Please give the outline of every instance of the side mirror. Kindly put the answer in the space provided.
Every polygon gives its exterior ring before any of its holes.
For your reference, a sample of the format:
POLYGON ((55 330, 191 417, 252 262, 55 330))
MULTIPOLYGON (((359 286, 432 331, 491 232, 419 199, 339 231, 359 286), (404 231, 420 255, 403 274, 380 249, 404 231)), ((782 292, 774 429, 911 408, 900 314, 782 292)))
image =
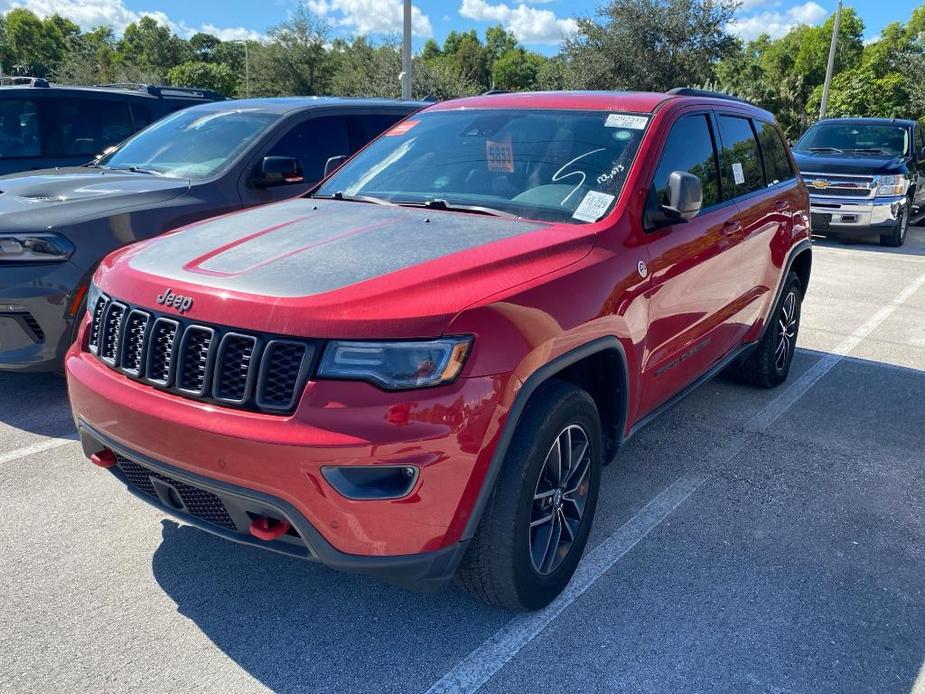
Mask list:
POLYGON ((651 211, 650 216, 653 223, 657 226, 662 226, 690 220, 696 217, 701 210, 703 199, 702 185, 699 178, 685 171, 674 171, 669 176, 665 193, 664 199, 656 210, 651 211))
POLYGON ((252 181, 255 186, 264 188, 290 184, 297 184, 305 182, 302 168, 298 160, 292 157, 274 156, 265 156, 262 161, 252 181))
POLYGON ((324 177, 327 178, 332 173, 338 169, 348 157, 347 155, 336 155, 327 159, 324 170, 324 177))

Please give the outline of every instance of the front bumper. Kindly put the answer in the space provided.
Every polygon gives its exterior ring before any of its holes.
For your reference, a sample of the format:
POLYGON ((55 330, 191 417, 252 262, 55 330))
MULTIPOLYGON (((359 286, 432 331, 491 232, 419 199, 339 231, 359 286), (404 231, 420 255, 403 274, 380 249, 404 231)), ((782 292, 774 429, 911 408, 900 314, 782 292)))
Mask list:
POLYGON ((370 573, 404 585, 437 587, 447 580, 465 548, 464 530, 481 487, 507 407, 501 404, 513 396, 517 380, 510 375, 460 379, 445 387, 390 394, 362 382, 310 382, 294 414, 285 417, 224 408, 159 391, 114 372, 75 344, 65 362, 72 408, 88 454, 105 446, 142 466, 221 497, 234 519, 267 507, 269 517, 286 519, 299 534, 269 543, 250 537, 239 522, 223 526, 168 507, 148 493, 139 497, 204 529, 227 538, 317 560, 333 568, 370 573), (419 471, 410 494, 398 499, 349 499, 334 490, 321 471, 327 466, 376 466, 412 465, 419 471))
POLYGON ((27 264, 20 266, 4 265, 0 271, 0 370, 35 371, 47 371, 59 369, 73 329, 75 318, 71 313, 71 304, 84 273, 71 262, 53 264, 27 264))
POLYGON ((880 197, 869 199, 856 199, 841 197, 814 195, 810 194, 812 230, 818 233, 825 233, 829 232, 840 235, 855 233, 860 234, 876 231, 891 229, 897 224, 900 214, 905 210, 907 214, 908 198, 903 196, 880 197))

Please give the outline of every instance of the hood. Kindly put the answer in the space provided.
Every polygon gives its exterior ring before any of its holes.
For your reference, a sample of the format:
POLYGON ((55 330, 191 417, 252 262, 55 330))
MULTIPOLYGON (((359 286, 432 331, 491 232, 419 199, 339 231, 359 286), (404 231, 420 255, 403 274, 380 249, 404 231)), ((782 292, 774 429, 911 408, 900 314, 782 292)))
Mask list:
POLYGON ((157 309, 153 300, 167 289, 192 299, 189 319, 283 334, 318 337, 417 336, 439 334, 456 313, 488 296, 519 285, 578 260, 590 252, 592 235, 581 227, 452 212, 329 200, 298 199, 207 220, 134 246, 106 259, 100 278, 102 289, 131 302, 157 309))
POLYGON ((44 228, 70 224, 77 221, 110 213, 121 208, 147 203, 166 201, 184 194, 189 188, 189 180, 163 177, 150 174, 111 171, 88 167, 67 168, 43 170, 22 174, 0 177, 0 210, 5 228, 26 226, 34 229, 38 225, 44 228))
POLYGON ((793 154, 800 172, 864 175, 883 175, 905 173, 906 169, 905 158, 894 156, 865 155, 848 153, 840 154, 828 152, 818 152, 798 151, 794 150, 793 154))

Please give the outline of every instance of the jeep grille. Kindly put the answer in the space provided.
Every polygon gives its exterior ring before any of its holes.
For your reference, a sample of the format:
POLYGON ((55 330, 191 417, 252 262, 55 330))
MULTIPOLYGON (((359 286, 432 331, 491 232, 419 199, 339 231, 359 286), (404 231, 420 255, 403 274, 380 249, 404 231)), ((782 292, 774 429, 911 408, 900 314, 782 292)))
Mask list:
POLYGON ((287 415, 292 412, 308 379, 311 366, 318 351, 315 341, 244 332, 225 327, 176 318, 126 304, 106 296, 100 296, 91 313, 92 321, 89 332, 89 350, 105 365, 149 386, 190 398, 258 412, 287 415))

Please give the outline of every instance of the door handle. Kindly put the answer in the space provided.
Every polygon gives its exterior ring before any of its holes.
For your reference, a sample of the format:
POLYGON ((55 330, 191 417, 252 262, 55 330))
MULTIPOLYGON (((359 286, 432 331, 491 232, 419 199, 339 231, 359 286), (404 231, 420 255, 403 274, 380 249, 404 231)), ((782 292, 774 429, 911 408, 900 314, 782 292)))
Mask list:
POLYGON ((742 230, 742 224, 737 220, 732 220, 734 221, 729 221, 723 224, 721 233, 725 236, 729 236, 734 235, 738 233, 742 230))
POLYGON ((775 211, 780 212, 790 211, 790 204, 786 201, 782 200, 775 203, 774 207, 775 211))

